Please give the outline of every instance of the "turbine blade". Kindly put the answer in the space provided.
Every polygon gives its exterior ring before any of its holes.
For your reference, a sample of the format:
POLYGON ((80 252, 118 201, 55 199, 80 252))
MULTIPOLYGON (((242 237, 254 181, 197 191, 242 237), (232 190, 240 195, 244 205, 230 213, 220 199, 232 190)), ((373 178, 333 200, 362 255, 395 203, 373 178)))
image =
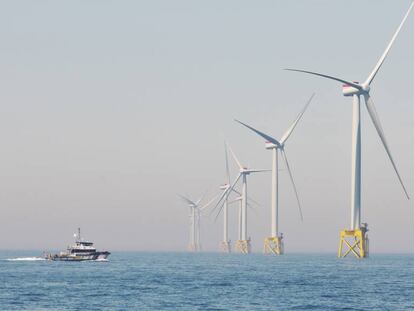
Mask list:
POLYGON ((232 189, 232 191, 239 195, 240 197, 241 195, 242 194, 238 191, 234 189, 232 189))
POLYGON ((414 2, 412 2, 408 10, 397 29, 382 55, 372 71, 368 77, 365 83, 366 84, 370 85, 381 67, 387 56, 392 46, 400 31, 408 16, 414 5, 414 2))
POLYGON ((303 115, 307 108, 311 102, 315 94, 316 93, 313 93, 307 102, 305 106, 294 121, 285 133, 281 139, 281 144, 284 144, 290 136, 293 131, 303 115))
POLYGON ((302 223, 303 221, 303 216, 300 201, 296 186, 294 181, 292 173, 290 167, 287 157, 287 156, 284 150, 282 150, 282 155, 284 159, 289 175, 291 181, 295 194, 301 219, 302 223))
POLYGON ((240 178, 242 174, 239 174, 231 186, 224 191, 223 192, 213 209, 212 209, 210 214, 212 214, 218 207, 219 209, 219 210, 216 217, 217 220, 217 216, 221 213, 222 207, 224 203, 223 199, 228 197, 229 194, 232 190, 240 178))
MULTIPOLYGON (((249 197, 247 198, 248 202, 249 202, 253 203, 259 207, 263 207, 262 206, 260 203, 253 199, 249 197)), ((234 189, 232 191, 239 195, 241 197, 242 194, 238 191, 234 189)))
POLYGON ((178 197, 182 199, 182 201, 183 201, 191 205, 195 205, 193 206, 197 205, 196 203, 182 195, 178 194, 177 195, 178 197))
MULTIPOLYGON (((226 193, 227 191, 227 195, 226 199, 230 193, 235 186, 238 181, 242 175, 243 174, 239 174, 235 181, 233 182, 232 186, 225 191, 226 193)), ((224 202, 223 200, 223 202, 220 206, 218 211, 215 217, 214 221, 217 221, 218 216, 220 215, 223 208, 224 202)))
POLYGON ((196 201, 196 206, 198 206, 199 205, 201 201, 203 201, 208 192, 208 190, 206 190, 202 196, 196 201))
POLYGON ((251 204, 247 203, 247 207, 256 213, 257 216, 257 213, 255 207, 254 208, 251 204))
POLYGON ((308 71, 303 70, 286 68, 285 70, 289 71, 300 72, 309 74, 319 76, 333 80, 349 85, 356 88, 360 90, 362 90, 362 89, 361 85, 358 84, 353 82, 347 81, 342 79, 327 75, 319 73, 308 71))
POLYGON ((252 127, 236 119, 235 120, 235 121, 248 128, 257 134, 262 137, 268 142, 270 142, 274 144, 279 147, 282 145, 274 138, 252 127))
POLYGON ((232 156, 235 161, 239 167, 239 169, 243 169, 243 167, 240 162, 237 158, 232 149, 229 145, 227 145, 229 150, 230 150, 232 156))
POLYGON ((249 173, 253 173, 264 172, 268 172, 272 170, 266 169, 247 169, 249 170, 245 170, 249 173))
POLYGON ((203 206, 198 209, 201 211, 202 211, 213 203, 219 196, 220 195, 215 195, 214 197, 203 206))
POLYGON ((260 207, 261 209, 262 205, 263 204, 261 204, 255 200, 251 198, 248 197, 247 200, 248 204, 249 202, 252 203, 258 207, 260 207))
POLYGON ((257 209, 252 206, 251 205, 247 203, 247 206, 257 217, 258 213, 257 209))
POLYGON ((230 173, 228 161, 228 153, 227 148, 227 144, 225 141, 224 145, 225 149, 225 161, 226 171, 226 175, 227 183, 230 184, 230 173))
MULTIPOLYGON (((255 207, 251 204, 249 202, 255 203, 257 206, 257 207, 261 208, 263 206, 256 201, 248 197, 247 199, 248 201, 247 206, 251 209, 256 212, 255 207)), ((243 199, 242 198, 241 196, 227 202, 229 205, 234 203, 239 202, 243 199)), ((219 214, 214 218, 217 219, 219 215, 219 214)))
POLYGON ((248 198, 247 199, 247 205, 251 207, 249 208, 255 209, 259 208, 260 210, 263 206, 262 205, 252 199, 248 198))
POLYGON ((402 187, 407 199, 409 199, 409 196, 406 189, 401 177, 398 171, 390 150, 386 140, 385 135, 373 102, 369 94, 364 94, 364 95, 366 106, 372 121, 382 142, 388 156, 391 162, 395 172, 402 187))

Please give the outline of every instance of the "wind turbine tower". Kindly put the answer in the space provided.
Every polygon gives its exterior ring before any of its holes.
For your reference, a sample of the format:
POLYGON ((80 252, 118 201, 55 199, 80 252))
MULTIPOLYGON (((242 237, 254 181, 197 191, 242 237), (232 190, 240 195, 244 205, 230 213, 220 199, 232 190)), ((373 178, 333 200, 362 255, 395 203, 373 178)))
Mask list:
POLYGON ((385 136, 381 123, 370 95, 371 85, 378 72, 386 58, 393 44, 408 16, 414 5, 413 1, 388 45, 379 60, 366 80, 362 83, 349 81, 320 73, 303 70, 293 69, 285 69, 291 71, 295 71, 318 76, 343 83, 342 91, 344 96, 352 97, 353 101, 352 124, 352 149, 351 164, 352 168, 351 191, 351 217, 350 228, 340 231, 340 241, 338 251, 338 257, 345 257, 352 252, 358 258, 364 258, 368 256, 369 248, 368 246, 367 223, 361 224, 361 121, 360 117, 361 111, 361 97, 364 98, 366 108, 388 156, 399 181, 408 200, 409 198, 408 194, 398 171, 385 136))
POLYGON ((270 237, 265 238, 264 245, 264 252, 278 255, 282 255, 284 251, 283 234, 279 232, 279 181, 278 177, 279 157, 279 153, 283 157, 294 189, 299 209, 301 220, 303 220, 302 212, 297 190, 285 151, 285 144, 303 115, 314 96, 314 93, 310 98, 305 106, 289 128, 285 132, 280 141, 238 120, 234 120, 251 130, 258 135, 265 139, 266 143, 265 144, 265 148, 272 151, 272 180, 271 203, 271 233, 270 237))

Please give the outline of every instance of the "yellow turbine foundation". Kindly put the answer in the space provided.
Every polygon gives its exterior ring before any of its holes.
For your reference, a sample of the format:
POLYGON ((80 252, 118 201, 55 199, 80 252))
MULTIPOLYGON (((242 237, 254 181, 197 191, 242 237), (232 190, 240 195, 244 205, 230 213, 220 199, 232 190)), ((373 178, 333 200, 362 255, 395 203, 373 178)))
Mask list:
POLYGON ((193 252, 197 252, 199 250, 196 244, 189 244, 188 247, 188 251, 193 252))
POLYGON ((340 233, 340 240, 338 252, 338 258, 345 258, 348 254, 352 253, 355 257, 360 258, 364 258, 368 257, 369 253, 369 241, 367 233, 368 230, 364 226, 360 229, 352 230, 342 230, 340 233))
POLYGON ((239 240, 236 242, 236 246, 235 246, 237 251, 244 254, 248 254, 252 251, 251 250, 250 240, 239 240))
POLYGON ((221 241, 220 247, 221 251, 225 253, 230 253, 231 251, 231 246, 230 241, 223 241, 222 243, 221 241))
POLYGON ((282 255, 284 252, 283 238, 282 236, 279 236, 275 237, 271 237, 265 238, 264 243, 264 253, 267 254, 282 255))

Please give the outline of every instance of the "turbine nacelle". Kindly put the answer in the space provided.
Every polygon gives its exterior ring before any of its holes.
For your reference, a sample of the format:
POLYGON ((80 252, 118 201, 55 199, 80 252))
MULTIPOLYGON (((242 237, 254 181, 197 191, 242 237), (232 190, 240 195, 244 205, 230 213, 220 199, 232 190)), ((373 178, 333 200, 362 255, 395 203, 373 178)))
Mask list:
MULTIPOLYGON (((344 96, 348 96, 359 95, 362 93, 362 90, 355 87, 351 85, 347 84, 343 84, 342 88, 343 94, 344 96)), ((356 81, 352 81, 354 82, 353 83, 358 84, 360 83, 356 81)))
POLYGON ((265 141, 265 148, 268 149, 277 149, 278 147, 277 145, 271 142, 267 141, 266 143, 265 141))
POLYGON ((244 167, 239 170, 240 174, 248 175, 249 174, 253 171, 245 167, 244 167))

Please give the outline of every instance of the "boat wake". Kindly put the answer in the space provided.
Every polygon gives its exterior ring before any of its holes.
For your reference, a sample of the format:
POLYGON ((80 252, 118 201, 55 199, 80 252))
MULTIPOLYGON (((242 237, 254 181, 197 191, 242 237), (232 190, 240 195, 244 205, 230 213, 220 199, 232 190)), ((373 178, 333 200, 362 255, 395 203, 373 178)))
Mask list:
POLYGON ((17 258, 10 258, 6 260, 8 261, 43 261, 47 259, 40 257, 19 257, 17 258))
POLYGON ((103 259, 99 259, 93 260, 96 262, 109 262, 109 260, 107 259, 105 259, 101 258, 103 259))

